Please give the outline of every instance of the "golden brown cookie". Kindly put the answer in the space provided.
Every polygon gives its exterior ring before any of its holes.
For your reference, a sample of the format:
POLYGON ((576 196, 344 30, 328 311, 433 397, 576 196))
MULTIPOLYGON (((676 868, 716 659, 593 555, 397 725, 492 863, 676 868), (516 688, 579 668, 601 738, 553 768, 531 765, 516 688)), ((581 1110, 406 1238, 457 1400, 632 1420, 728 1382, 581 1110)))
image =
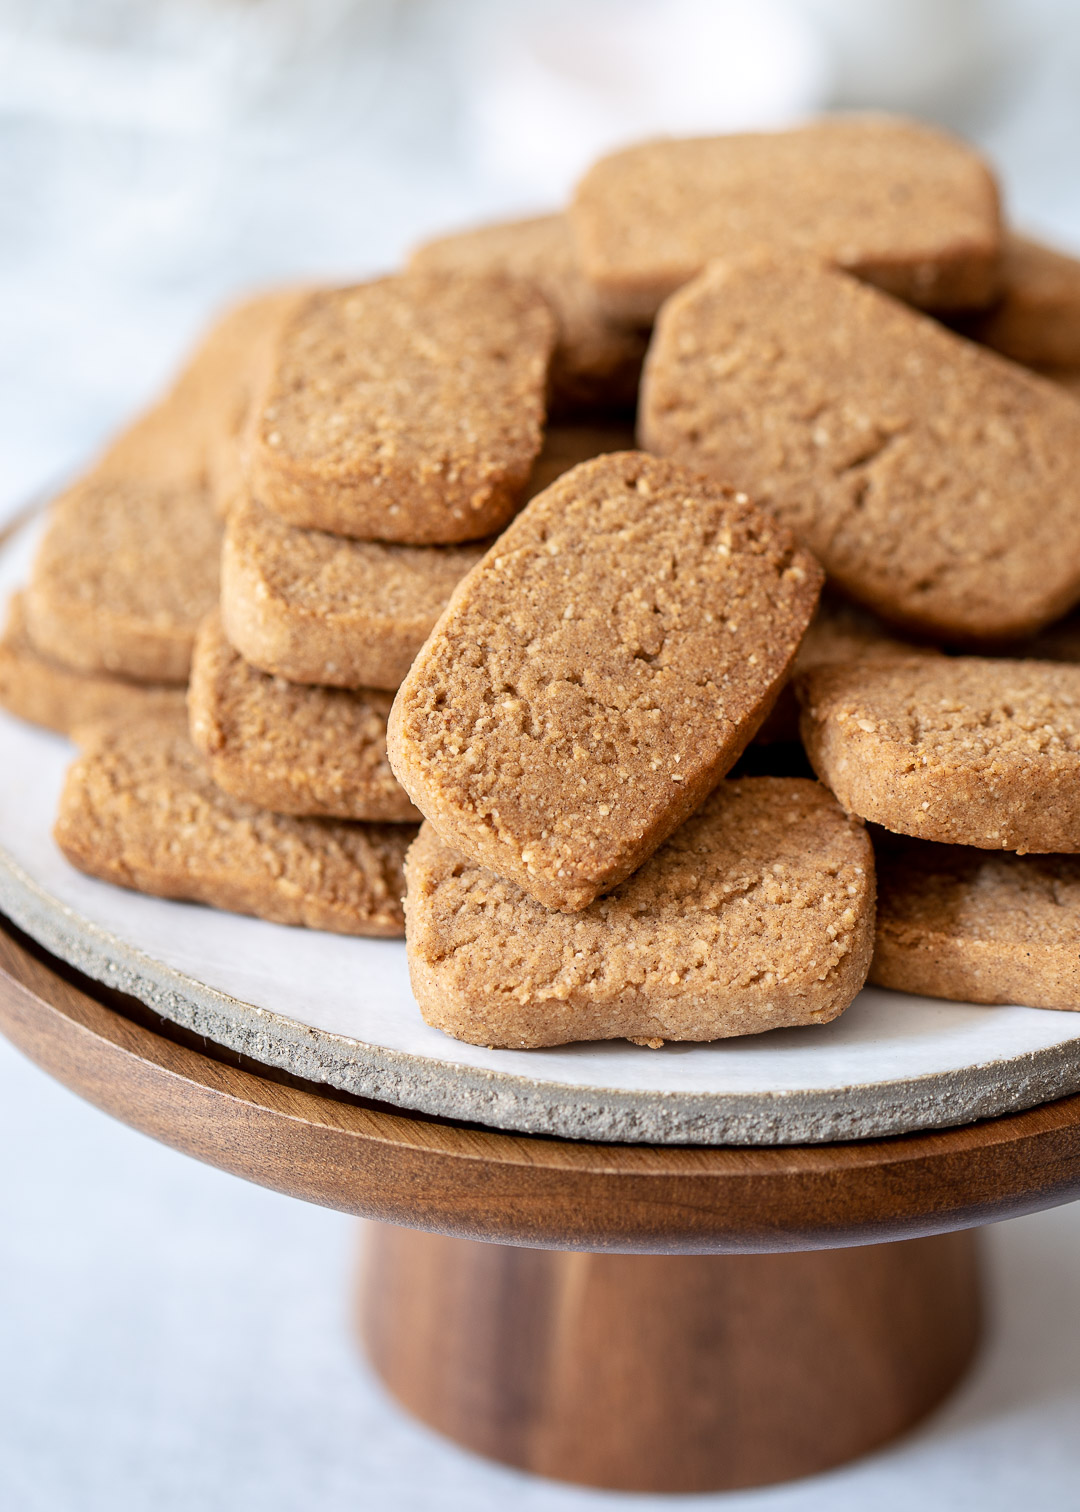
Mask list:
POLYGON ((296 682, 351 688, 397 688, 461 577, 482 557, 486 543, 430 547, 359 541, 291 526, 258 504, 247 502, 234 507, 227 526, 222 557, 221 610, 226 636, 247 661, 261 670, 296 682))
POLYGON ((393 695, 367 688, 359 691, 294 685, 251 668, 226 641, 217 613, 208 616, 196 638, 188 703, 192 742, 207 760, 213 781, 233 796, 277 813, 383 822, 417 821, 421 818, 392 774, 386 756, 386 722, 393 695))
POLYGON ((876 942, 869 980, 877 985, 922 995, 961 1001, 1080 1010, 1080 858, 1074 856, 994 854, 970 847, 940 845, 886 834, 876 843, 879 886, 876 942))
POLYGON ((783 682, 816 603, 822 578, 817 563, 743 496, 676 465, 632 452, 600 457, 571 470, 532 502, 461 584, 403 684, 391 713, 387 740, 392 767, 415 803, 449 844, 550 906, 576 912, 638 868, 704 798, 752 738, 783 682))
MULTIPOLYGON (((822 596, 816 613, 798 650, 792 670, 792 679, 818 666, 861 661, 900 661, 941 656, 941 649, 897 638, 883 622, 862 607, 849 603, 827 589, 822 596)), ((799 740, 799 706, 792 681, 781 692, 773 709, 755 737, 758 744, 799 740)))
POLYGON ((274 921, 354 935, 398 936, 402 933, 403 857, 415 829, 401 825, 368 825, 275 815, 228 796, 212 781, 205 762, 190 743, 184 715, 105 723, 85 732, 82 753, 68 772, 54 834, 62 851, 74 867, 106 881, 159 896, 197 902, 274 921))
POLYGON ((1080 433, 1075 402, 1058 388, 844 274, 804 260, 761 255, 715 265, 672 298, 660 316, 643 381, 639 431, 645 448, 708 471, 746 491, 799 535, 845 592, 891 620, 933 637, 983 641, 1027 633, 1063 614, 1080 598, 1080 433))
POLYGON ((612 323, 600 311, 595 294, 578 267, 566 217, 558 214, 524 220, 497 223, 427 242, 413 253, 408 266, 415 271, 430 271, 507 274, 531 281, 545 297, 557 320, 558 336, 551 369, 552 407, 561 413, 573 413, 584 408, 633 409, 648 336, 643 332, 612 323))
POLYGON ((449 543, 482 538, 502 528, 515 511, 542 439, 548 367, 555 338, 554 320, 542 296, 527 282, 489 275, 413 274, 311 295, 284 326, 266 382, 253 406, 247 442, 252 495, 291 524, 362 538, 416 544, 449 543))
POLYGON ((811 252, 920 307, 949 310, 986 305, 996 292, 1001 231, 997 189, 991 171, 979 155, 959 140, 931 127, 895 117, 849 115, 823 119, 789 131, 649 142, 619 151, 593 165, 578 186, 570 213, 578 257, 603 309, 615 320, 650 321, 663 301, 713 259, 764 247, 811 252))
POLYGON ((22 719, 66 735, 82 725, 106 718, 130 717, 174 710, 181 713, 185 705, 185 689, 181 686, 141 683, 101 674, 80 673, 38 653, 26 633, 23 595, 17 592, 10 601, 6 626, 0 642, 0 705, 22 719))
POLYGON ((35 559, 25 600, 27 631, 39 652, 81 672, 117 674, 144 681, 186 683, 195 631, 218 598, 221 525, 208 489, 200 481, 111 476, 101 469, 70 488, 52 506, 50 522, 35 559))
POLYGON ((654 1043, 668 1039, 704 1041, 795 1025, 829 1022, 847 1007, 864 982, 874 939, 874 875, 871 845, 862 825, 847 818, 820 785, 804 780, 763 778, 724 782, 632 877, 573 917, 544 908, 514 883, 454 852, 427 823, 407 856, 406 926, 411 981, 426 1021, 470 1043, 519 1048, 623 1037, 654 1043))
POLYGON ((971 337, 1014 360, 1036 368, 1080 369, 1080 260, 1012 232, 1005 238, 1001 265, 1002 295, 996 304, 986 312, 966 318, 961 328, 971 337))
POLYGON ((1080 852, 1080 666, 1002 659, 945 657, 917 662, 837 665, 818 668, 797 681, 802 708, 802 739, 815 770, 847 810, 893 831, 928 840, 1023 852, 1080 852))

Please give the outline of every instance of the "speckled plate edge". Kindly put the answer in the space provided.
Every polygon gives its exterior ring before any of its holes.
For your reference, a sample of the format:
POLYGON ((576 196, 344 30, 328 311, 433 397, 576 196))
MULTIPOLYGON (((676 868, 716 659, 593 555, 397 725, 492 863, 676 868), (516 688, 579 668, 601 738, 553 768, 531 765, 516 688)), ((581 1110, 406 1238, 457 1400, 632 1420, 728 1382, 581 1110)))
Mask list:
POLYGON ((93 979, 136 998, 167 1019, 264 1064, 355 1094, 429 1115, 476 1122, 507 1131, 607 1142, 716 1145, 783 1145, 855 1140, 949 1127, 1031 1107, 1080 1090, 1080 1036, 1057 1045, 956 1070, 844 1088, 766 1093, 636 1092, 549 1082, 416 1056, 314 1028, 223 993, 159 961, 78 914, 48 893, 0 846, 0 908, 19 927, 49 951, 93 979))

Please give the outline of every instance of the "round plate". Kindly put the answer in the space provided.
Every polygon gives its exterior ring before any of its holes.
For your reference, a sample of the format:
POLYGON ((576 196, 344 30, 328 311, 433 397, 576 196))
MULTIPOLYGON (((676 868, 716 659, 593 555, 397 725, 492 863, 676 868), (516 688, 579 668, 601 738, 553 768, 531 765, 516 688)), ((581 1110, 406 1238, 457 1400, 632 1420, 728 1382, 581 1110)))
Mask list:
MULTIPOLYGON (((856 1139, 948 1126, 1025 1108, 1080 1090, 1080 1021, 1071 1014, 1014 1007, 978 1007, 868 989, 834 1023, 700 1045, 672 1043, 653 1051, 620 1040, 530 1051, 491 1050, 459 1043, 424 1024, 409 987, 404 945, 301 930, 129 892, 84 876, 68 865, 50 839, 70 745, 0 713, 0 908, 42 945, 96 979, 132 994, 169 1019, 271 1066, 402 1107, 514 1130, 626 1143, 785 1144, 856 1139)), ((37 531, 19 532, 0 555, 0 597, 24 580, 37 531)))

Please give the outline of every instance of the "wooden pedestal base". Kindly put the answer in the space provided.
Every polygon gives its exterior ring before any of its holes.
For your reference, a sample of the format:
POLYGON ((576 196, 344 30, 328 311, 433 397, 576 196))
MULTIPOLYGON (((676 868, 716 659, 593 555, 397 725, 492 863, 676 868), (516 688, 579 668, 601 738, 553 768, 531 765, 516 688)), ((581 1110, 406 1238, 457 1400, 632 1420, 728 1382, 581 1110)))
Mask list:
POLYGON ((375 1369, 393 1395, 425 1423, 478 1453, 559 1480, 630 1491, 695 1492, 751 1486, 799 1477, 848 1461, 905 1431, 944 1399, 971 1361, 979 1330, 976 1236, 970 1232, 841 1250, 752 1255, 688 1256, 611 1255, 512 1248, 380 1225, 367 1227, 359 1313, 360 1336, 375 1369))

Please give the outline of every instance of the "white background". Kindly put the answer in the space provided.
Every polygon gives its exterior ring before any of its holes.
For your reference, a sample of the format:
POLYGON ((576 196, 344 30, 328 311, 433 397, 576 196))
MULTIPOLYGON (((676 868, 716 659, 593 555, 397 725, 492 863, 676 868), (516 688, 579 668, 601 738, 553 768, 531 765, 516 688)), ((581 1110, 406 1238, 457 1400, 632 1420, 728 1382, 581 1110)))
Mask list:
MULTIPOLYGON (((466 218, 555 203, 588 153, 637 130, 704 129, 772 121, 833 101, 917 107, 976 136, 998 159, 1013 216, 1080 249, 1080 8, 1066 0, 760 0, 754 4, 675 0, 232 0, 0 0, 0 517, 73 467, 162 380, 216 303, 247 285, 309 274, 345 278, 392 265, 412 239, 466 218)), ((383 1399, 351 1348, 346 1310, 357 1235, 353 1221, 257 1190, 150 1143, 80 1103, 0 1045, 0 1507, 18 1512, 412 1509, 580 1509, 621 1505, 626 1499, 543 1484, 479 1462, 414 1426, 383 1399)), ((989 1232, 995 1323, 977 1370, 947 1408, 914 1437, 845 1471, 796 1486, 718 1498, 636 1499, 633 1505, 712 1506, 770 1512, 1080 1506, 1080 1208, 1012 1222, 989 1232)))

